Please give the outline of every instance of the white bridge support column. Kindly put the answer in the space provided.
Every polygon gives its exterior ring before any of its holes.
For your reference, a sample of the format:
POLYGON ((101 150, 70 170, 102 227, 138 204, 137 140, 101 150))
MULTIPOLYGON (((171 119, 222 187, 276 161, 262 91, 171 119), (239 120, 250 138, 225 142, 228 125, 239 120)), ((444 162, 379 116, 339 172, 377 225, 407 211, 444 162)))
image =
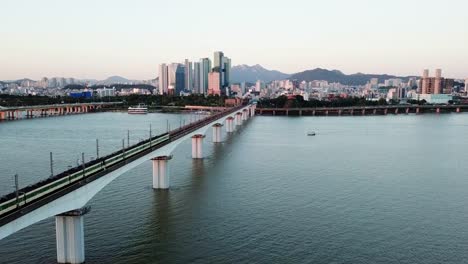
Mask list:
POLYGON ((167 164, 170 159, 172 159, 172 156, 159 156, 152 159, 151 159, 153 163, 153 188, 156 189, 168 189, 170 185, 169 182, 169 175, 168 164, 167 164))
POLYGON ((244 109, 242 113, 242 121, 247 121, 249 117, 248 110, 246 109, 244 109))
POLYGON ((83 208, 67 212, 56 216, 56 231, 57 253, 57 263, 85 263, 84 236, 84 215, 90 211, 90 207, 85 207, 83 208))
POLYGON ((221 123, 217 123, 213 125, 213 142, 216 143, 221 143, 222 141, 221 132, 223 125, 221 123))
POLYGON ((226 119, 226 131, 227 133, 231 133, 234 132, 234 118, 230 116, 226 119))
POLYGON ((251 117, 255 116, 256 105, 254 105, 250 107, 250 113, 251 117))
POLYGON ((203 158, 203 154, 202 149, 203 140, 205 137, 206 136, 201 134, 197 134, 193 136, 192 137, 192 158, 195 159, 201 159, 203 158))
POLYGON ((241 126, 242 124, 242 114, 243 113, 239 112, 237 113, 236 114, 236 126, 241 126))

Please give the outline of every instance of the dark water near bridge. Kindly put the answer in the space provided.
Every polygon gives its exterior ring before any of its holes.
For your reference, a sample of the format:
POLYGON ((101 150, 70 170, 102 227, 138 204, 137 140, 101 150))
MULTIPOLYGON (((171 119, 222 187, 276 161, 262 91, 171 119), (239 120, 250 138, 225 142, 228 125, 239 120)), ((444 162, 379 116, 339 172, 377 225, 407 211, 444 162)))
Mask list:
MULTIPOLYGON (((255 117, 234 134, 224 138, 224 143, 217 145, 212 144, 210 129, 204 144, 204 161, 193 161, 190 156, 191 146, 189 140, 178 147, 171 162, 171 190, 157 192, 151 188, 151 162, 147 162, 122 176, 103 189, 90 203, 92 210, 85 218, 86 263, 244 263, 248 262, 265 263, 468 263, 468 163, 466 159, 468 144, 468 114, 446 114, 442 115, 351 117, 255 117), (317 137, 307 137, 306 133, 311 130, 317 131, 317 137)), ((102 153, 117 150, 129 128, 134 142, 148 135, 149 121, 156 130, 165 131, 167 118, 174 127, 189 116, 154 114, 135 116, 119 113, 95 114, 0 123, 0 194, 13 190, 13 173, 19 173, 22 184, 30 183, 49 175, 48 152, 53 150, 58 172, 76 161, 82 151, 94 157, 96 137, 100 139, 102 153)), ((0 263, 52 263, 56 260, 54 218, 49 218, 0 241, 0 263)))

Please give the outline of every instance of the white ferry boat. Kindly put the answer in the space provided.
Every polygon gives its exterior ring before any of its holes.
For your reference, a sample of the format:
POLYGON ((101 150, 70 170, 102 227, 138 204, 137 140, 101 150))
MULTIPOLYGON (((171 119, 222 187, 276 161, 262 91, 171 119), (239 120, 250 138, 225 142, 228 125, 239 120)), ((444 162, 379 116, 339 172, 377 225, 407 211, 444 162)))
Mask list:
POLYGON ((137 106, 133 107, 129 107, 128 110, 128 114, 146 114, 148 113, 148 109, 145 104, 140 104, 137 106))

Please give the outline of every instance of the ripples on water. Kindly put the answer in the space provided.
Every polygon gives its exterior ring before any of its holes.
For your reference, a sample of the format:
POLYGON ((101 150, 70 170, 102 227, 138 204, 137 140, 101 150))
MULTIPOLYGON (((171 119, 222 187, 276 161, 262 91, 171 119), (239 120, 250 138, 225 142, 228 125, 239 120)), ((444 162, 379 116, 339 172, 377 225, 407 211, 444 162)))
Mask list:
MULTIPOLYGON (((211 142, 211 129, 204 143, 204 160, 191 160, 189 141, 183 143, 174 152, 174 159, 170 161, 171 187, 169 191, 156 191, 151 188, 151 162, 147 162, 120 177, 105 188, 90 203, 92 210, 85 218, 86 263, 243 263, 247 262, 270 263, 468 263, 468 210, 466 206, 468 187, 466 153, 468 146, 468 114, 442 115, 354 117, 256 117, 232 135, 223 135, 224 143, 216 145, 211 142), (305 136, 310 129, 318 132, 316 137, 305 136)), ((12 175, 18 171, 24 184, 48 176, 48 152, 53 150, 58 168, 65 168, 80 152, 93 153, 96 136, 100 139, 103 152, 117 150, 130 127, 135 141, 148 134, 149 121, 157 129, 164 130, 168 118, 174 127, 182 119, 177 115, 150 114, 146 116, 132 116, 116 113, 98 114, 31 120, 0 124, 0 161, 0 194, 12 190, 12 175)), ((0 263, 52 263, 56 260, 54 219, 50 218, 0 241, 0 263)))

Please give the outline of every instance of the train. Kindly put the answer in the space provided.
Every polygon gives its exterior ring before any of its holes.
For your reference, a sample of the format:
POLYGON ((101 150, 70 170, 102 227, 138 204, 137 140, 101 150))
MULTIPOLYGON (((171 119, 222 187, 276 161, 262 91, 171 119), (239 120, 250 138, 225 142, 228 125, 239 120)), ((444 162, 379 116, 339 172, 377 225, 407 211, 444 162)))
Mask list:
POLYGON ((151 148, 165 142, 170 141, 170 133, 166 133, 139 143, 129 148, 118 151, 104 157, 92 161, 77 167, 68 170, 62 173, 52 177, 50 177, 38 183, 31 185, 19 190, 18 193, 14 192, 0 198, 0 217, 1 217, 18 208, 28 203, 39 200, 39 199, 67 186, 69 186, 75 183, 99 172, 104 171, 116 164, 124 160, 126 160, 151 148))

